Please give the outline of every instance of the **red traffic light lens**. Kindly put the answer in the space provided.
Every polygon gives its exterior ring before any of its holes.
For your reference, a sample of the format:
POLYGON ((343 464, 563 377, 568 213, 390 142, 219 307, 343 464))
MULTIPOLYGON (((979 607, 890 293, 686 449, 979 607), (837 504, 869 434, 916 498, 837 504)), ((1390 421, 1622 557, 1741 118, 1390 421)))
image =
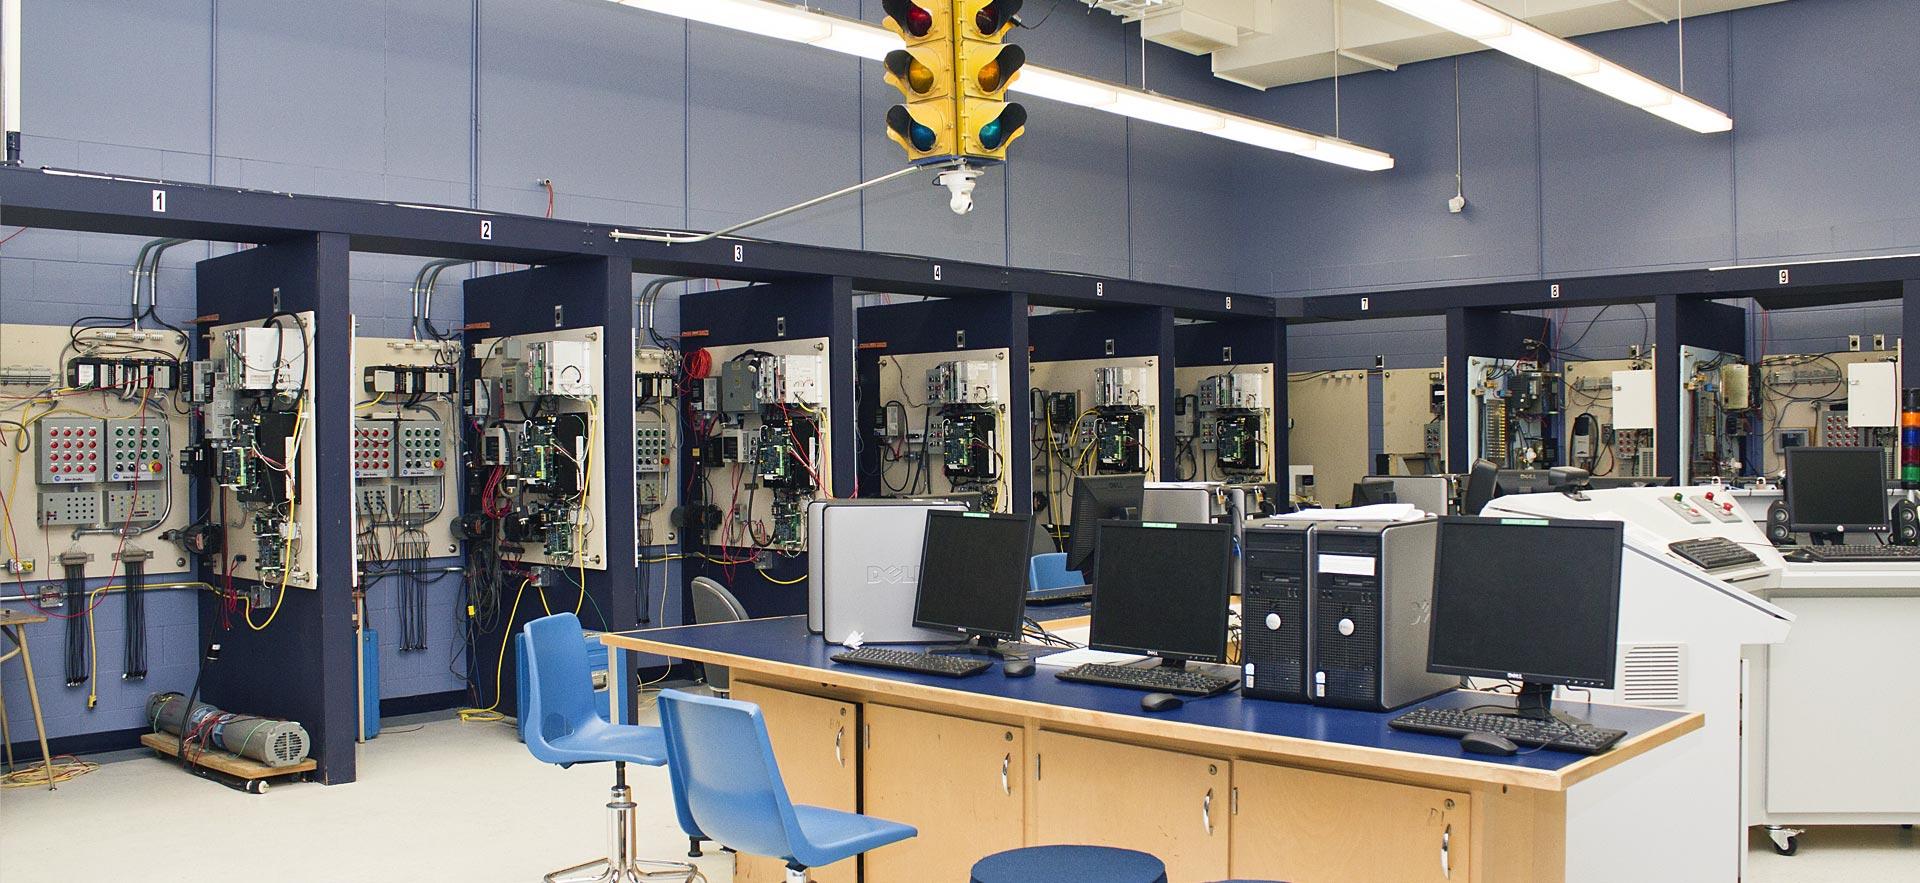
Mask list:
POLYGON ((908 0, 883 0, 883 10, 891 18, 908 34, 914 37, 922 37, 928 34, 933 24, 933 17, 931 11, 908 0))
POLYGON ((989 36, 996 34, 1011 20, 1016 16, 1022 5, 1021 0, 994 0, 985 5, 976 13, 975 22, 976 27, 981 34, 989 36))

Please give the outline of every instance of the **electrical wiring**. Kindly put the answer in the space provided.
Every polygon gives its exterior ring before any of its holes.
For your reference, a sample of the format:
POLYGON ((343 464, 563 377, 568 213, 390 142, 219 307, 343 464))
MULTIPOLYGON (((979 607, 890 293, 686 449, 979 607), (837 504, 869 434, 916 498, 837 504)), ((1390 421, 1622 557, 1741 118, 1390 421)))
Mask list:
POLYGON ((49 765, 43 761, 11 769, 0 775, 0 789, 37 788, 66 783, 99 768, 99 764, 63 754, 54 756, 49 779, 49 765))
POLYGON ((805 582, 809 577, 804 574, 796 578, 788 580, 783 580, 772 577, 765 569, 758 572, 762 579, 774 584, 785 586, 796 585, 805 582))
MULTIPOLYGON (((298 519, 298 502, 296 494, 289 492, 285 535, 283 543, 281 573, 275 602, 265 621, 256 625, 253 618, 252 604, 247 605, 243 612, 244 620, 250 629, 257 632, 262 631, 271 626, 282 608, 295 564, 292 553, 298 519)), ((291 446, 287 454, 288 464, 297 463, 302 441, 302 433, 305 421, 304 394, 304 362, 302 392, 297 398, 294 423, 290 434, 291 446)))
POLYGON ((463 708, 456 712, 458 719, 465 723, 505 721, 506 715, 497 710, 502 698, 504 662, 512 635, 511 623, 515 618, 526 588, 533 580, 529 577, 522 580, 516 594, 506 622, 509 627, 503 628, 499 653, 496 662, 494 701, 486 708, 463 708))

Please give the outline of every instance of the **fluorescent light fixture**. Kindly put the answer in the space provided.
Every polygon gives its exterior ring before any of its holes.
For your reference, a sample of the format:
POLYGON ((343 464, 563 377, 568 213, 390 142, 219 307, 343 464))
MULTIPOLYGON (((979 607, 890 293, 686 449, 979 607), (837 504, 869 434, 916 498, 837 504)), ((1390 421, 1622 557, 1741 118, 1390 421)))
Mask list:
MULTIPOLYGON (((1138 120, 1208 134, 1242 143, 1363 170, 1384 170, 1394 167, 1392 155, 1336 139, 1092 78, 1028 64, 1010 88, 1012 92, 1112 113, 1138 120)), ((840 53, 877 61, 904 45, 898 35, 876 24, 845 18, 774 0, 609 0, 617 4, 773 38, 812 45, 840 53)))
POLYGON ((1118 87, 1087 78, 1029 65, 1023 68, 1018 79, 1009 87, 1009 91, 1058 101, 1088 108, 1105 108, 1118 102, 1118 87))
POLYGON ((1728 132, 1734 123, 1727 114, 1612 62, 1573 43, 1547 33, 1474 0, 1378 0, 1384 4, 1439 27, 1467 37, 1628 104, 1700 133, 1728 132))
POLYGON ((1192 131, 1206 132, 1225 128, 1225 120, 1221 113, 1212 109, 1145 92, 1127 91, 1118 94, 1118 98, 1111 111, 1126 117, 1192 131))

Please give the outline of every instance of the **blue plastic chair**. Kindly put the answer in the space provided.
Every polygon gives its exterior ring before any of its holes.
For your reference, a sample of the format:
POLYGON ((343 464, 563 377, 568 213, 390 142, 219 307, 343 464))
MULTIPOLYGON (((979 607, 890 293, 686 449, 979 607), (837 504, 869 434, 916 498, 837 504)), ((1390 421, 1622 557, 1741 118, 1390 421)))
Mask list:
POLYGON ((658 705, 678 818, 689 837, 713 839, 743 853, 779 858, 786 862, 788 883, 806 883, 808 868, 820 867, 918 835, 912 826, 820 807, 793 804, 780 774, 762 713, 754 704, 667 690, 659 694, 658 705))
POLYGON ((988 856, 977 862, 970 871, 970 883, 1167 883, 1165 864, 1159 859, 1141 851, 1109 847, 1078 845, 1049 845, 1014 849, 988 856))
POLYGON ((1029 573, 1029 590, 1040 590, 1085 585, 1087 581, 1081 572, 1068 570, 1066 564, 1068 557, 1067 553, 1049 553, 1032 556, 1030 560, 1029 573))
POLYGON ((527 622, 523 630, 527 684, 525 705, 520 710, 527 748, 536 759, 566 768, 579 763, 614 762, 616 781, 607 807, 613 816, 607 856, 545 875, 546 883, 624 883, 667 872, 684 872, 690 880, 697 871, 690 863, 641 860, 633 856, 634 805, 626 779, 625 764, 665 765, 668 756, 661 728, 610 723, 598 714, 590 664, 576 615, 564 612, 527 622), (596 875, 570 876, 591 868, 602 868, 596 875))

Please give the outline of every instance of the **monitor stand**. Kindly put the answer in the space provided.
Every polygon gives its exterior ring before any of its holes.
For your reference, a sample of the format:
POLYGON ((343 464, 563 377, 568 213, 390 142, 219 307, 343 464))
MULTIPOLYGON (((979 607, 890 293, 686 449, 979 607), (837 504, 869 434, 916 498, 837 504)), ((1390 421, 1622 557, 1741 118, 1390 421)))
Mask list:
POLYGON ((1553 710, 1552 705, 1555 686, 1550 683, 1523 681, 1516 696, 1515 707, 1511 712, 1495 709, 1492 714, 1509 714, 1516 717, 1561 723, 1575 727, 1591 726, 1589 722, 1575 715, 1553 710))
POLYGON ((956 645, 944 646, 927 651, 935 655, 958 655, 981 656, 1002 660, 1023 659, 1026 655, 1002 649, 1004 645, 997 639, 983 636, 973 635, 966 642, 956 645))
POLYGON ((1811 532, 1809 536, 1810 544, 1816 546, 1836 546, 1846 544, 1846 535, 1841 532, 1811 532))

